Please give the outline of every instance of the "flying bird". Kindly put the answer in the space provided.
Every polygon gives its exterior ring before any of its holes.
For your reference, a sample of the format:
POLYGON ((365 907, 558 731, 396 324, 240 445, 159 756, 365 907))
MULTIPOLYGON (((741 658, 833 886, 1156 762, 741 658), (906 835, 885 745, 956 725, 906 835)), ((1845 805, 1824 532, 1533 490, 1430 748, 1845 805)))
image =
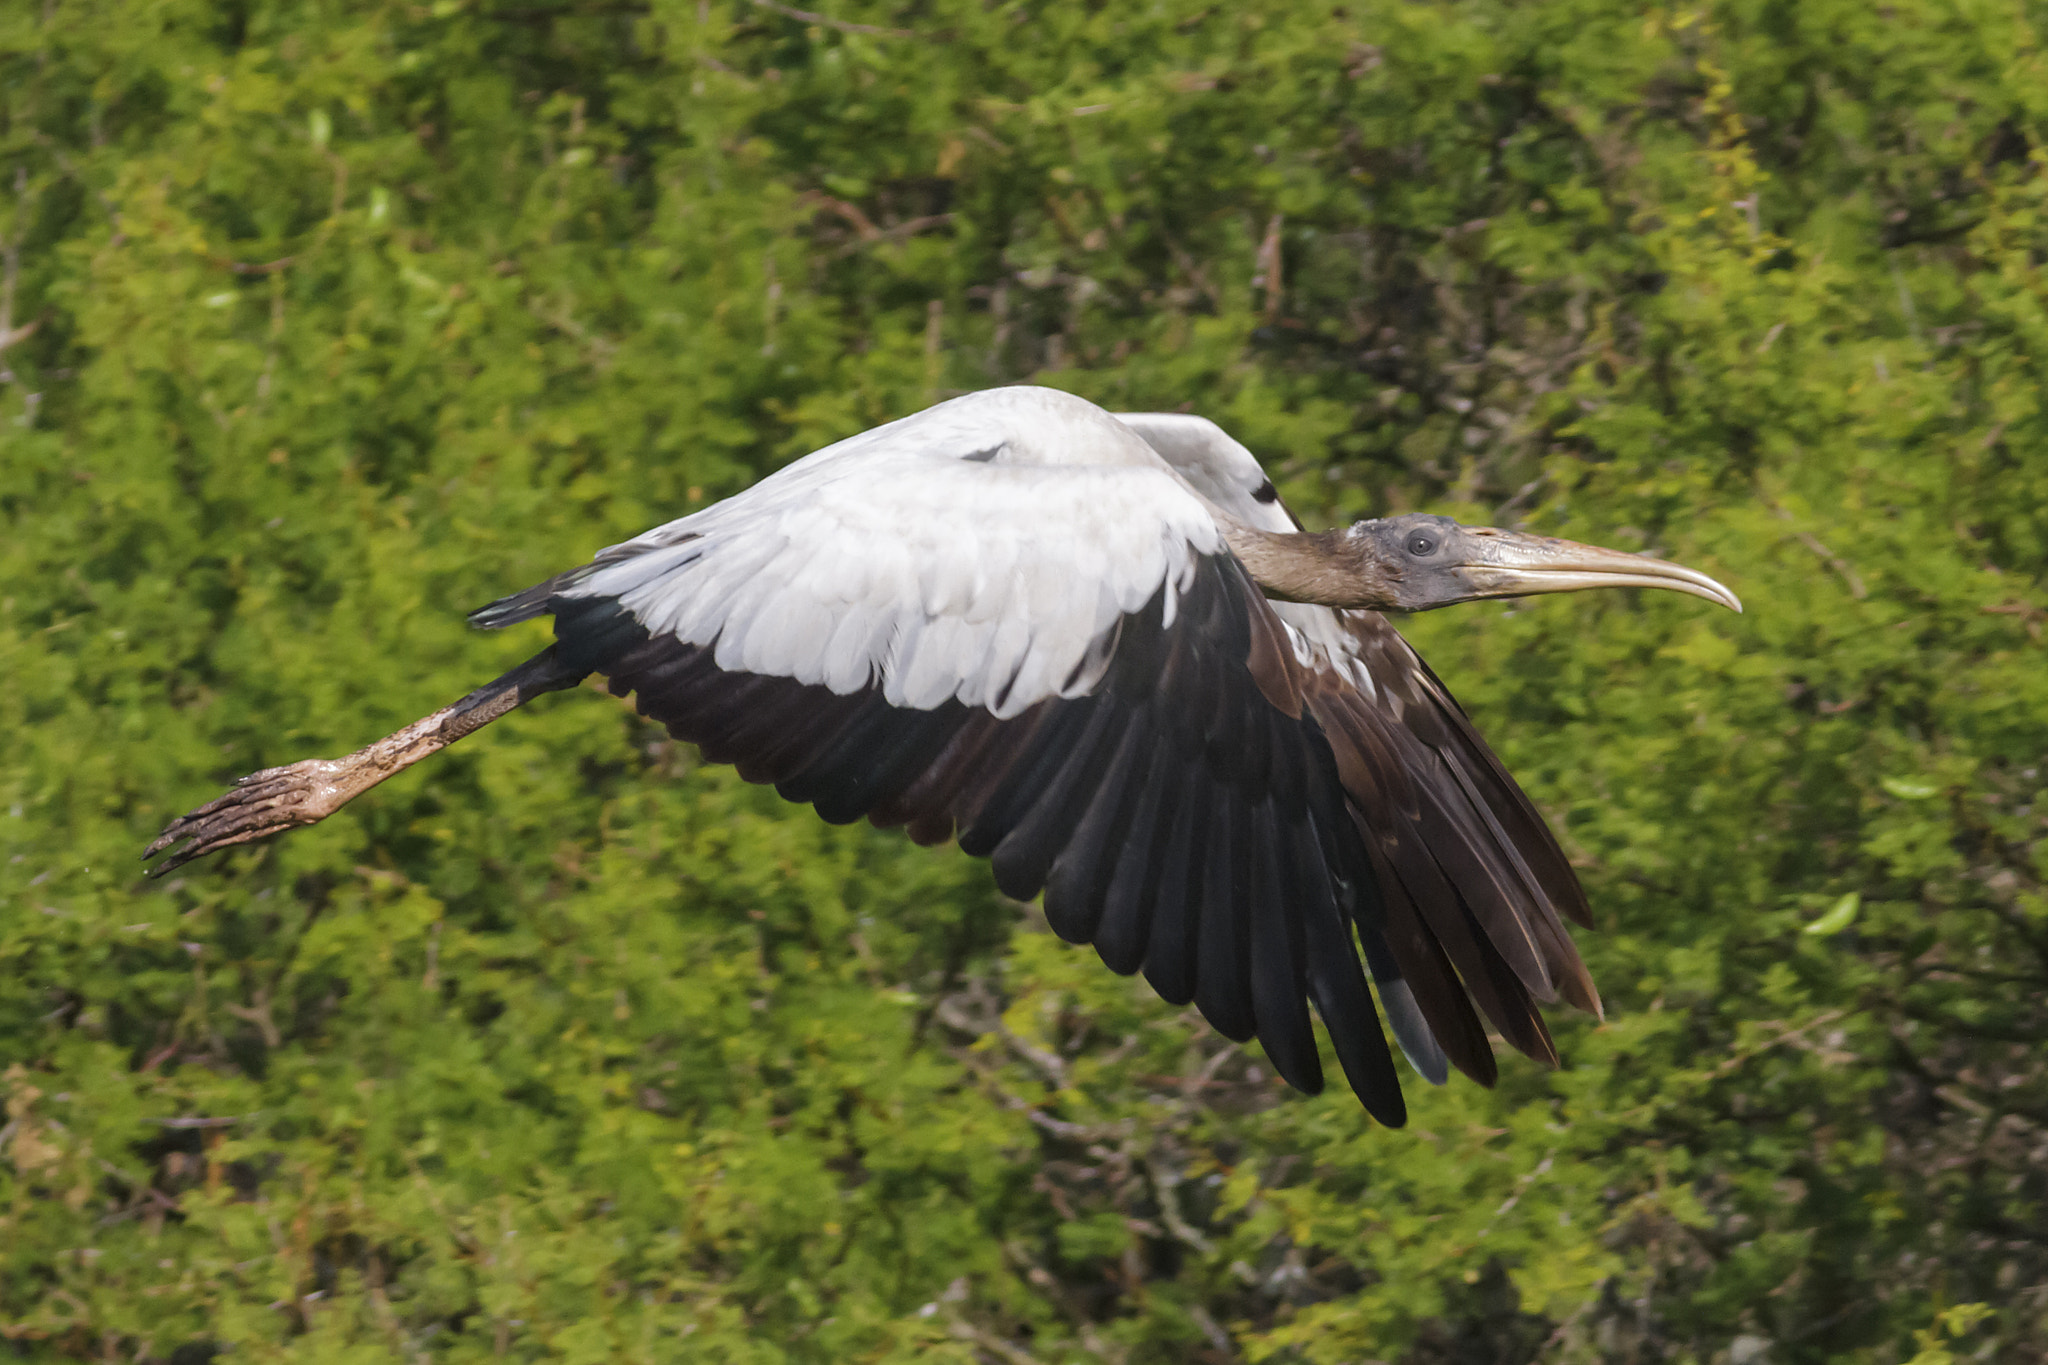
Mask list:
POLYGON ((1192 1002, 1221 1034, 1258 1040, 1283 1079, 1312 1094, 1324 1083, 1308 1007, 1313 1003, 1349 1084, 1375 1119, 1399 1127, 1407 1111, 1379 1015, 1418 1074, 1441 1084, 1452 1065, 1486 1085, 1497 1076, 1486 1023, 1525 1055, 1557 1062, 1538 1004, 1564 1000, 1597 1014, 1600 1000, 1564 924, 1590 924, 1583 890, 1546 824, 1437 677, 1379 613, 1611 585, 1678 590, 1740 611, 1736 596, 1704 574, 1657 559, 1413 514, 1305 533, 1250 452, 1207 419, 1179 414, 1114 414, 1056 389, 1012 387, 965 395, 819 450, 724 501, 659 527, 470 616, 487 629, 552 616, 556 642, 492 683, 352 755, 265 769, 168 826, 144 857, 176 848, 154 871, 327 817, 376 784, 536 698, 597 674, 675 736, 833 822, 870 821, 990 859, 997 886, 1018 901, 1040 896, 1050 927, 1176 1004, 1192 1002))

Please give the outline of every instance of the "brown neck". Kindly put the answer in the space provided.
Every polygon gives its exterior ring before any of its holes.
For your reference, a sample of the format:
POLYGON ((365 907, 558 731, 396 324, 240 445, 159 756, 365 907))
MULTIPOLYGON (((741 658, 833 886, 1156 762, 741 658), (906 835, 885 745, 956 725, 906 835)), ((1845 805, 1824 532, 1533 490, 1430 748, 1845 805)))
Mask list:
POLYGON ((1384 605, 1366 575, 1367 564, 1344 530, 1309 533, 1275 533, 1227 523, 1224 532, 1230 548, 1269 598, 1336 607, 1370 607, 1384 605))

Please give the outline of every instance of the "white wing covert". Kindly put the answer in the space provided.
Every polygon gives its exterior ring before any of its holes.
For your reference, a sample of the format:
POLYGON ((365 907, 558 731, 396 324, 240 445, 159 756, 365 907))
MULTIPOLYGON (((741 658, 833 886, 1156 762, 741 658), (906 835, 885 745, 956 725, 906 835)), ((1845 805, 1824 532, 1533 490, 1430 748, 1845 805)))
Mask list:
POLYGON ((1121 617, 1136 612, 1163 589, 1169 619, 1191 581, 1194 559, 1221 550, 1221 536, 1206 509, 1163 469, 1017 466, 922 454, 891 458, 853 478, 838 477, 829 498, 804 481, 764 486, 663 528, 654 546, 600 567, 561 593, 565 598, 612 598, 650 633, 715 648, 720 668, 822 685, 840 696, 878 684, 891 705, 926 710, 952 699, 1006 718, 1049 696, 1082 696, 1097 684, 1104 661, 1096 647, 1121 617))

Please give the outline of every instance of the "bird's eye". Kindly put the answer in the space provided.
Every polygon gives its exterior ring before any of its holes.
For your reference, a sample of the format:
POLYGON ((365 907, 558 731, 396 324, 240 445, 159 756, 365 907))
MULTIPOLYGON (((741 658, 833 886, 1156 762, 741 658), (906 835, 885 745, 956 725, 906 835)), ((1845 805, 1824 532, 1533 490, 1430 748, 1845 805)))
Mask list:
POLYGON ((1251 495, 1257 503, 1270 504, 1277 501, 1277 491, 1271 481, 1267 480, 1262 482, 1260 486, 1251 495))
POLYGON ((1417 532, 1409 538, 1406 547, 1408 553, 1416 557, 1427 557, 1437 550, 1437 542, 1435 538, 1425 533, 1417 532))

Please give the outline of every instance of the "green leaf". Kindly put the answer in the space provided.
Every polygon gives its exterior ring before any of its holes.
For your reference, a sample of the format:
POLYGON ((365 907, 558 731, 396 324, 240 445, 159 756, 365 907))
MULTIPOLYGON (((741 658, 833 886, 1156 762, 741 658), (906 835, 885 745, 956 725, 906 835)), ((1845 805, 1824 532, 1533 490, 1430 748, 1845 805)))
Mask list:
POLYGON ((1849 892, 1840 897, 1824 914, 1804 927, 1803 933, 1820 936, 1836 933, 1850 926, 1856 919, 1861 907, 1861 898, 1858 892, 1849 892))
POLYGON ((1938 795, 1941 789, 1937 786, 1922 780, 1891 777, 1884 777, 1880 783, 1884 790, 1899 799, 1916 801, 1929 799, 1938 795))

